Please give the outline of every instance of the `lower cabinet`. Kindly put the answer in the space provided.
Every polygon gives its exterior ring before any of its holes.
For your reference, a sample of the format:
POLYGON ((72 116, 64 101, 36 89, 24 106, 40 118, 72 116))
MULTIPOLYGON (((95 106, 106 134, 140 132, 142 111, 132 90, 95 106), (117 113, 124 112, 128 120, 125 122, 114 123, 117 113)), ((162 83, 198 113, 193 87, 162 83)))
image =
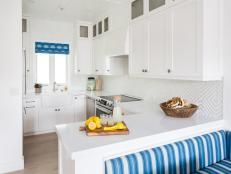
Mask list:
POLYGON ((79 96, 74 96, 74 121, 76 122, 81 121, 85 121, 86 119, 86 96, 84 95, 77 95, 79 96))
POLYGON ((24 128, 23 131, 25 134, 35 132, 38 130, 38 108, 37 110, 36 106, 25 106, 24 109, 24 113, 23 124, 24 128))
POLYGON ((72 102, 68 104, 64 102, 64 103, 58 106, 50 106, 45 103, 37 101, 37 105, 34 101, 31 101, 35 103, 24 104, 24 116, 23 120, 24 124, 24 135, 37 134, 56 131, 55 130, 55 126, 61 124, 65 124, 74 122, 79 121, 84 121, 86 118, 86 99, 85 95, 80 95, 78 96, 74 96, 74 100, 72 100, 72 102))
POLYGON ((42 132, 46 131, 50 131, 54 130, 56 125, 69 123, 74 122, 74 108, 71 106, 67 106, 67 107, 43 108, 40 110, 39 117, 39 131, 43 131, 42 132))
POLYGON ((39 115, 39 131, 50 131, 55 129, 56 121, 56 116, 57 112, 55 108, 40 108, 39 115))
POLYGON ((73 106, 69 106, 71 107, 65 107, 56 109, 56 125, 60 124, 64 124, 74 122, 74 110, 73 106))

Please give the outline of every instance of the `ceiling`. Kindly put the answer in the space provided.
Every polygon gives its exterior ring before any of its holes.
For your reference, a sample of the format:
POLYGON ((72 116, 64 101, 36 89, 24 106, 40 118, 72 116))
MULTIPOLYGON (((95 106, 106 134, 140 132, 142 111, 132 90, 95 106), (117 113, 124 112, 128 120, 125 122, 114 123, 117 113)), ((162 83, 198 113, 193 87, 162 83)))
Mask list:
POLYGON ((30 16, 46 18, 50 18, 68 20, 92 20, 92 19, 103 11, 109 8, 110 6, 123 3, 127 1, 128 0, 23 0, 23 14, 26 16, 30 16))

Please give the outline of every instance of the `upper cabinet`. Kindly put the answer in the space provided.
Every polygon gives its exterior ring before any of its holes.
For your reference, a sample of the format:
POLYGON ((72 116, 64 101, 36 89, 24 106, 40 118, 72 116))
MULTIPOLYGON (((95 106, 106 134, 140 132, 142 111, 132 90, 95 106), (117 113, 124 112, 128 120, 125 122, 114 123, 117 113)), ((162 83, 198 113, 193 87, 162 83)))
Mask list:
POLYGON ((91 23, 83 22, 78 22, 76 26, 77 35, 76 44, 75 64, 75 72, 78 74, 92 74, 92 25, 91 23))
POLYGON ((170 79, 193 80, 200 80, 204 81, 211 80, 218 80, 222 79, 222 73, 220 53, 220 0, 214 0, 209 1, 203 0, 177 0, 173 1, 155 0, 148 0, 149 4, 144 5, 149 7, 144 13, 145 15, 141 18, 135 20, 131 20, 130 25, 130 53, 129 70, 131 75, 136 76, 170 79))
POLYGON ((166 0, 149 0, 149 11, 151 11, 164 6, 166 4, 166 0))
POLYGON ((148 36, 148 24, 146 19, 142 20, 143 19, 139 19, 132 23, 130 29, 130 46, 129 68, 130 74, 137 75, 144 73, 146 71, 148 64, 148 42, 147 44, 148 36))
POLYGON ((131 19, 134 19, 143 15, 144 15, 144 0, 135 0, 131 2, 131 19))

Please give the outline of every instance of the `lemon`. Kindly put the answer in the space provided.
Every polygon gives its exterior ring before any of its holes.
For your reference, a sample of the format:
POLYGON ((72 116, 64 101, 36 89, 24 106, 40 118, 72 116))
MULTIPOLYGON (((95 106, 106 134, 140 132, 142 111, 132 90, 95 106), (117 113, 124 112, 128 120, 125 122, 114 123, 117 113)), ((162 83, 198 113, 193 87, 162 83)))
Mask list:
POLYGON ((114 126, 110 127, 104 127, 104 130, 107 131, 119 130, 123 130, 127 128, 126 127, 123 123, 118 123, 114 126))
POLYGON ((93 131, 93 129, 94 131, 97 127, 96 123, 92 121, 93 122, 89 122, 88 125, 89 130, 93 131))

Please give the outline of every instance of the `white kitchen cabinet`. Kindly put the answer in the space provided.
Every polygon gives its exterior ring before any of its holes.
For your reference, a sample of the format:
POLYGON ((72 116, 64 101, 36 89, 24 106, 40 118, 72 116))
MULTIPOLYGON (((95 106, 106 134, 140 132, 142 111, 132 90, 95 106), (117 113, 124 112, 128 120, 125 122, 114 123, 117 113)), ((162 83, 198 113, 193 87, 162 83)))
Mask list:
POLYGON ((222 74, 220 52, 220 0, 180 0, 175 2, 171 2, 169 7, 155 13, 151 12, 148 15, 138 19, 131 21, 130 28, 130 57, 129 66, 131 75, 146 77, 169 79, 192 80, 206 81, 211 80, 222 80, 222 74))
POLYGON ((149 20, 149 29, 150 33, 149 38, 149 51, 148 68, 147 66, 148 71, 146 74, 153 76, 164 76, 169 73, 167 71, 169 67, 171 62, 169 62, 169 49, 168 51, 169 45, 168 46, 170 37, 169 30, 169 12, 167 11, 162 11, 161 13, 155 14, 150 15, 149 20))
POLYGON ((105 42, 108 44, 105 44, 105 55, 108 57, 124 55, 128 55, 129 53, 129 41, 128 28, 127 26, 123 26, 123 27, 118 28, 107 33, 104 37, 105 37, 105 42))
POLYGON ((198 34, 199 34, 197 26, 198 26, 199 22, 197 18, 197 14, 198 10, 197 5, 197 1, 193 0, 188 0, 173 7, 171 10, 172 28, 171 27, 172 35, 172 44, 171 51, 172 65, 173 66, 169 67, 172 75, 176 77, 195 77, 200 75, 199 63, 204 63, 199 60, 200 57, 197 55, 198 49, 198 34))
POLYGON ((75 72, 78 74, 92 74, 92 27, 91 23, 83 22, 78 22, 77 27, 76 51, 75 66, 75 72))
POLYGON ((142 19, 137 19, 137 20, 131 23, 130 28, 130 39, 129 37, 130 43, 130 48, 129 52, 130 56, 129 65, 129 70, 130 74, 135 75, 140 75, 144 74, 148 66, 148 21, 144 18, 140 18, 142 19))
POLYGON ((24 134, 33 133, 37 131, 38 129, 38 108, 35 106, 25 106, 24 109, 24 115, 23 124, 24 122, 23 127, 24 127, 23 131, 24 129, 24 134))
POLYGON ((106 71, 106 63, 105 46, 105 38, 104 36, 100 36, 96 38, 93 41, 93 57, 94 61, 93 66, 94 67, 93 70, 94 74, 99 75, 103 75, 106 71))
POLYGON ((56 114, 56 125, 61 124, 65 124, 69 123, 74 122, 74 110, 73 106, 64 106, 66 107, 58 108, 55 110, 56 114))
POLYGON ((37 131, 38 131, 38 121, 39 103, 40 103, 38 99, 34 98, 29 98, 31 99, 26 99, 24 100, 23 109, 24 113, 23 114, 23 130, 24 134, 31 134, 37 131))
POLYGON ((55 130, 55 126, 59 124, 64 124, 74 122, 74 108, 71 106, 65 106, 63 107, 54 107, 42 108, 40 109, 39 118, 39 131, 42 132, 47 132, 55 130))
POLYGON ((56 108, 50 107, 46 107, 48 108, 40 108, 39 115, 39 131, 42 132, 52 131, 55 130, 56 120, 56 115, 57 113, 56 108))
POLYGON ((81 121, 85 121, 86 119, 86 96, 84 95, 76 95, 76 97, 75 95, 73 99, 74 101, 74 121, 76 122, 81 121))

